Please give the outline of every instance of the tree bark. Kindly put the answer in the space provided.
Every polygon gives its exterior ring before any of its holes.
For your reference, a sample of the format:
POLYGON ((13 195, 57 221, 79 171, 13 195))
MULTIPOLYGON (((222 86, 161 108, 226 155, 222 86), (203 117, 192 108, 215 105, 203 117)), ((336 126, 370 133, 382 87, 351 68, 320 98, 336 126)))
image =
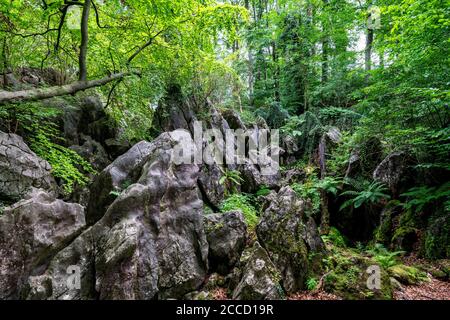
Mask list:
POLYGON ((371 70, 372 62, 371 58, 372 54, 372 50, 374 35, 374 31, 371 29, 367 29, 366 43, 365 56, 365 71, 369 71, 371 70))
MULTIPOLYGON (((328 72, 329 67, 328 63, 329 47, 329 41, 328 34, 327 25, 325 22, 322 27, 323 36, 322 45, 322 84, 325 84, 328 80, 328 72)), ((325 8, 328 4, 328 0, 323 0, 323 4, 325 8)), ((326 10, 326 8, 323 9, 326 10)))
POLYGON ((87 81, 87 59, 88 41, 89 37, 88 30, 88 24, 91 1, 89 0, 85 0, 83 7, 82 17, 81 22, 81 39, 79 59, 79 81, 87 81))
POLYGON ((130 72, 124 72, 122 73, 117 73, 110 76, 95 80, 87 81, 79 81, 63 86, 56 86, 45 88, 39 88, 28 90, 24 90, 11 92, 7 91, 0 91, 0 105, 7 103, 17 103, 41 100, 64 95, 72 94, 92 88, 102 86, 115 80, 121 79, 134 73, 130 72))

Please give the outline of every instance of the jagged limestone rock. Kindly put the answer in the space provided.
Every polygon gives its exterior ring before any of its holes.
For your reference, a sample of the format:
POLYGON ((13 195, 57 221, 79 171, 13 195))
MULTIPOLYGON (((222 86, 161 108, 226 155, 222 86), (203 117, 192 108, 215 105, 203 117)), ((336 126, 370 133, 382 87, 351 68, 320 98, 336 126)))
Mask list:
POLYGON ((0 299, 18 299, 21 291, 25 286, 30 275, 36 273, 47 264, 55 254, 69 244, 82 230, 85 225, 84 208, 78 204, 68 203, 57 199, 42 190, 35 190, 29 197, 5 209, 4 213, 0 218, 0 272, 0 299))
POLYGON ((40 158, 26 145, 21 137, 15 134, 11 134, 0 132, 0 198, 5 198, 11 201, 17 201, 23 198, 33 187, 44 189, 52 193, 56 192, 57 186, 55 181, 51 174, 51 167, 48 162, 40 158))
POLYGON ((216 271, 222 274, 226 275, 238 261, 245 246, 247 238, 247 228, 243 214, 239 211, 226 212, 226 213, 206 215, 204 219, 205 230, 209 247, 209 252, 208 256, 210 271, 216 271))
POLYGON ((240 263, 243 265, 242 270, 242 275, 239 282, 233 291, 232 296, 233 299, 242 300, 280 300, 284 298, 284 294, 280 283, 281 277, 276 267, 271 260, 265 249, 257 242, 255 242, 254 247, 246 249, 240 263))
POLYGON ((282 187, 276 197, 269 205, 262 215, 256 230, 259 241, 264 248, 268 251, 270 257, 280 272, 282 277, 283 286, 288 293, 293 293, 304 288, 304 286, 309 268, 308 253, 321 253, 324 249, 324 245, 318 233, 314 220, 306 216, 306 202, 298 197, 296 193, 289 187, 282 187))

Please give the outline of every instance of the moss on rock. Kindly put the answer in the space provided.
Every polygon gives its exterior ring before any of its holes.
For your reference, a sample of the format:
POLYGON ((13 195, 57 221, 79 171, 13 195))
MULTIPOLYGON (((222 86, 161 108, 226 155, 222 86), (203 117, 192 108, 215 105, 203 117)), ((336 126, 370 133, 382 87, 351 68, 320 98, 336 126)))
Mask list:
POLYGON ((391 276, 403 284, 410 285, 417 284, 428 280, 428 279, 425 273, 417 268, 412 266, 408 266, 401 264, 388 268, 388 271, 391 276))

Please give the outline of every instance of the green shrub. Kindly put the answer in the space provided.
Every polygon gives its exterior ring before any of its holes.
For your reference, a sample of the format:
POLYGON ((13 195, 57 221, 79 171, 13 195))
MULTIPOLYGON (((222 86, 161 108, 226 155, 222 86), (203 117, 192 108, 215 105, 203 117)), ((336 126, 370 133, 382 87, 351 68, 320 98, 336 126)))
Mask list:
MULTIPOLYGON (((51 107, 39 102, 33 102, 14 105, 6 105, 0 114, 0 118, 4 119, 5 123, 9 123, 12 132, 16 132, 28 138, 30 149, 35 152, 38 156, 48 161, 52 168, 52 173, 54 177, 61 179, 64 193, 69 194, 72 192, 75 185, 81 186, 85 186, 88 181, 87 174, 95 172, 91 165, 74 151, 61 145, 63 140, 56 124, 54 124, 56 118, 61 114, 61 110, 55 107, 51 107)), ((75 98, 65 96, 64 101, 70 101, 75 98)))
POLYGON ((263 187, 262 185, 256 193, 256 196, 267 196, 271 191, 267 186, 263 185, 263 187))
POLYGON ((316 278, 315 278, 312 277, 307 279, 306 284, 307 290, 312 291, 316 289, 318 285, 318 282, 316 278))
POLYGON ((367 254, 371 255, 376 262, 380 264, 381 267, 386 268, 387 268, 400 264, 400 262, 397 257, 405 253, 404 251, 399 251, 391 252, 385 248, 382 244, 376 243, 373 247, 367 250, 366 251, 367 254))
POLYGON ((237 210, 242 212, 247 223, 250 228, 254 228, 257 224, 259 219, 255 207, 251 203, 249 196, 244 194, 233 194, 224 200, 221 205, 221 212, 225 212, 237 210))
POLYGON ((47 123, 43 125, 34 125, 32 135, 30 139, 30 148, 40 157, 48 161, 52 168, 52 172, 53 176, 62 180, 63 184, 64 193, 69 194, 72 192, 75 185, 82 187, 86 185, 89 180, 86 174, 95 173, 95 171, 90 164, 74 151, 58 144, 54 142, 60 140, 57 129, 51 124, 47 123))
POLYGON ((326 177, 320 180, 316 177, 314 173, 310 173, 312 174, 307 174, 306 180, 302 183, 294 183, 290 186, 301 198, 310 200, 312 205, 312 213, 314 214, 320 211, 321 201, 321 190, 332 194, 336 194, 338 192, 338 188, 342 181, 332 177, 326 177))
POLYGON ((428 280, 425 272, 421 271, 415 267, 411 266, 407 266, 402 264, 399 264, 392 266, 387 269, 390 275, 402 283, 409 285, 413 285, 428 280))

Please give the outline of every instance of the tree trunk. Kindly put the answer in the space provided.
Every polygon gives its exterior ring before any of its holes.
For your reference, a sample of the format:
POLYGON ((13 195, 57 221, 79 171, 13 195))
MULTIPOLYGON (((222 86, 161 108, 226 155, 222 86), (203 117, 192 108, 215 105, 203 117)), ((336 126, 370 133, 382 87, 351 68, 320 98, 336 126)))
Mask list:
POLYGON ((3 78, 3 88, 7 88, 8 85, 7 80, 7 74, 9 70, 8 66, 7 47, 7 40, 5 36, 3 39, 3 42, 1 54, 2 62, 1 64, 3 68, 2 72, 3 78))
POLYGON ((63 86, 56 86, 44 88, 39 88, 12 92, 6 91, 0 91, 0 105, 8 103, 17 103, 29 101, 34 101, 46 99, 54 97, 77 93, 77 92, 96 87, 102 86, 115 80, 121 79, 126 76, 133 74, 127 71, 126 73, 117 73, 110 76, 95 80, 87 81, 79 81, 63 86))
MULTIPOLYGON (((323 36, 322 45, 322 84, 325 84, 328 80, 329 64, 328 66, 329 45, 328 31, 326 26, 326 22, 322 27, 323 36)), ((328 0, 324 0, 323 2, 325 8, 326 7, 328 4, 328 0)))
POLYGON ((367 29, 366 41, 365 58, 365 71, 367 72, 371 70, 372 62, 371 55, 372 57, 372 50, 374 35, 374 31, 371 29, 367 29))
POLYGON ((79 81, 87 81, 87 60, 88 38, 89 38, 88 31, 88 24, 91 1, 89 0, 85 0, 83 7, 82 17, 81 24, 81 39, 79 59, 79 81))

